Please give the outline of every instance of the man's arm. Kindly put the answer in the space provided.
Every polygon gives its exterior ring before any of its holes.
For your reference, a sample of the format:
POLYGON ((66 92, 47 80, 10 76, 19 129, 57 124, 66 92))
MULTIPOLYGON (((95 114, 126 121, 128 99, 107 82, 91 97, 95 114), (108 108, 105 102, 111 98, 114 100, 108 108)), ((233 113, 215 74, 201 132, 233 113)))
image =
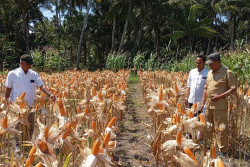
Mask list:
POLYGON ((185 104, 188 105, 188 99, 190 94, 191 80, 191 73, 192 69, 189 73, 187 81, 186 93, 185 100, 185 104))
POLYGON ((55 101, 56 99, 55 95, 49 92, 49 91, 45 85, 42 85, 40 88, 42 91, 50 97, 52 101, 55 101))
POLYGON ((12 89, 13 88, 10 88, 6 87, 5 95, 5 99, 7 106, 9 103, 10 94, 12 89))
POLYGON ((190 93, 190 87, 186 87, 186 93, 185 100, 185 104, 188 105, 188 100, 190 93))
POLYGON ((234 93, 236 90, 236 88, 232 88, 227 91, 221 94, 217 95, 218 94, 213 94, 211 100, 215 102, 216 102, 220 99, 226 98, 229 94, 234 93))
POLYGON ((213 94, 211 100, 215 102, 216 102, 220 99, 226 98, 229 94, 234 93, 237 89, 237 80, 232 72, 230 70, 228 71, 227 72, 228 79, 227 80, 227 85, 229 88, 230 89, 225 92, 221 94, 213 94))
POLYGON ((5 97, 6 103, 8 104, 10 96, 11 90, 12 92, 13 80, 13 76, 11 72, 9 72, 6 79, 5 86, 6 86, 5 97))
POLYGON ((202 109, 203 109, 206 102, 207 91, 208 90, 204 89, 202 101, 202 109))

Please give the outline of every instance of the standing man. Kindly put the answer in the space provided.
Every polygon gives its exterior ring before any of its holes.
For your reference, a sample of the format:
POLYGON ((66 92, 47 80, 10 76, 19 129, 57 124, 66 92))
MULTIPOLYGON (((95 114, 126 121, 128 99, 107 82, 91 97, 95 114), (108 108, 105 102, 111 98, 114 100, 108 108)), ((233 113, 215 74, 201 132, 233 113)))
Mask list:
POLYGON ((219 53, 213 53, 208 56, 207 65, 208 63, 211 69, 208 74, 202 101, 203 107, 206 102, 205 120, 206 118, 206 127, 205 134, 208 140, 212 142, 213 138, 213 134, 215 134, 220 153, 220 154, 224 155, 227 153, 228 145, 228 131, 229 133, 228 124, 228 102, 226 98, 228 95, 236 91, 237 81, 234 75, 231 71, 226 68, 222 66, 219 53), (220 134, 215 130, 221 126, 221 125, 226 126, 220 134), (211 126, 208 125, 213 125, 211 126))
MULTIPOLYGON (((31 55, 26 54, 21 56, 20 61, 20 67, 9 72, 5 83, 6 87, 5 98, 8 106, 9 100, 10 97, 10 101, 14 102, 16 98, 22 94, 23 92, 27 92, 24 98, 26 100, 27 104, 30 108, 34 107, 34 103, 36 95, 36 86, 40 87, 41 90, 50 97, 52 101, 55 101, 56 99, 55 95, 54 95, 48 91, 48 90, 37 73, 35 71, 31 70, 31 67, 33 63, 33 59, 31 55)), ((34 129, 35 114, 34 112, 30 112, 28 116, 28 120, 30 124, 30 137, 32 136, 34 129)))
POLYGON ((186 94, 185 103, 187 105, 191 108, 194 103, 201 102, 205 83, 206 83, 207 75, 209 71, 205 66, 206 57, 203 55, 198 55, 196 58, 195 62, 196 64, 196 68, 192 69, 189 73, 188 79, 187 82, 186 94))
POLYGON ((21 56, 20 61, 20 67, 9 72, 6 81, 6 89, 5 98, 8 103, 10 97, 10 101, 14 102, 16 98, 22 94, 24 92, 26 92, 25 99, 27 102, 28 107, 32 108, 33 106, 34 108, 34 104, 36 93, 36 86, 37 86, 54 101, 56 99, 54 95, 48 91, 48 90, 37 73, 31 69, 33 63, 33 59, 31 55, 26 54, 21 56))

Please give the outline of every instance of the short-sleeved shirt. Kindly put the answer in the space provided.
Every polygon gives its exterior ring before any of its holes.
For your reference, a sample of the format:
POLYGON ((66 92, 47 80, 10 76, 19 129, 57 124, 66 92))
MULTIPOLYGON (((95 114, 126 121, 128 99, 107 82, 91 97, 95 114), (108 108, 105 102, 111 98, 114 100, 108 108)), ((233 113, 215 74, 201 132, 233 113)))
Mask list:
POLYGON ((190 70, 187 82, 187 87, 191 88, 190 89, 190 93, 188 98, 188 102, 190 103, 194 103, 201 102, 202 100, 204 90, 204 86, 206 82, 207 76, 207 75, 209 71, 207 68, 202 69, 199 73, 198 68, 197 68, 190 70))
POLYGON ((237 81, 234 75, 231 71, 224 67, 222 67, 218 70, 213 72, 211 69, 208 74, 206 83, 204 88, 207 90, 206 95, 206 107, 209 109, 214 109, 223 110, 227 109, 228 105, 228 102, 226 98, 220 99, 216 102, 211 101, 211 98, 212 94, 221 94, 229 90, 229 89, 236 88, 237 86, 237 81))
POLYGON ((24 92, 26 92, 25 99, 27 101, 27 105, 30 107, 33 107, 34 105, 35 98, 36 94, 36 86, 41 87, 43 84, 42 80, 36 72, 30 69, 28 71, 26 75, 21 67, 18 68, 13 70, 8 73, 6 81, 5 86, 12 89, 10 97, 10 99, 13 103, 14 102, 16 98, 22 94, 24 92))

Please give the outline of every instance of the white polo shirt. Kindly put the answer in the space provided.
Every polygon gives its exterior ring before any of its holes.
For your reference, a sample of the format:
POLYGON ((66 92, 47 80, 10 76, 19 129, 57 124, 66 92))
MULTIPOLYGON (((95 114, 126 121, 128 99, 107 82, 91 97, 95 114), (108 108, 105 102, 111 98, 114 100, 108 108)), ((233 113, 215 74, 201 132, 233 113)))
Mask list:
POLYGON ((26 92, 25 99, 27 101, 27 105, 30 107, 33 107, 34 105, 35 98, 36 94, 36 86, 40 87, 44 84, 43 83, 37 72, 34 71, 30 69, 28 71, 26 75, 21 67, 18 68, 13 70, 9 72, 6 81, 5 86, 12 89, 10 97, 10 99, 13 103, 14 102, 16 98, 22 94, 24 92, 26 92))
POLYGON ((204 86, 206 82, 207 76, 207 75, 209 71, 207 68, 205 68, 199 72, 198 69, 199 68, 195 68, 190 71, 187 82, 187 87, 191 88, 190 89, 190 94, 188 100, 189 103, 194 103, 201 102, 202 100, 204 90, 204 86))

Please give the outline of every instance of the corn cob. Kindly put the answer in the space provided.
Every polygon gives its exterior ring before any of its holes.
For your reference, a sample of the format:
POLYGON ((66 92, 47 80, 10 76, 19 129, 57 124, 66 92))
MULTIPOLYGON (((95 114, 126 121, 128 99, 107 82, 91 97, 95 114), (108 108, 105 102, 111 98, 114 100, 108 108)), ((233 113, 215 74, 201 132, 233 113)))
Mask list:
POLYGON ((77 107, 77 114, 80 114, 81 112, 81 111, 80 107, 77 107))
POLYGON ((98 139, 94 144, 92 149, 92 153, 94 156, 98 156, 97 155, 99 151, 100 146, 100 142, 98 139))
POLYGON ((224 163, 223 162, 219 157, 216 161, 216 167, 225 167, 224 163))
POLYGON ((89 108, 87 107, 85 107, 84 112, 86 116, 89 112, 89 108))
POLYGON ((159 101, 162 101, 163 99, 163 95, 162 86, 160 86, 159 91, 159 101))
POLYGON ((177 132, 176 139, 177 144, 180 145, 181 144, 181 140, 182 136, 181 132, 177 132))
POLYGON ((34 166, 37 167, 42 167, 44 166, 40 163, 38 163, 34 166))
POLYGON ((48 126, 45 126, 45 133, 44 131, 45 135, 45 140, 48 140, 49 134, 49 130, 48 126))
POLYGON ((22 100, 22 102, 26 94, 26 92, 23 92, 21 96, 20 95, 20 100, 22 100))
POLYGON ((205 124, 205 119, 203 114, 202 113, 199 115, 200 121, 201 122, 205 124))
POLYGON ((214 145, 212 145, 211 150, 211 158, 214 159, 216 158, 216 149, 214 145))
POLYGON ((61 98, 59 101, 58 99, 58 104, 60 111, 61 116, 66 116, 66 114, 61 98))
POLYGON ((113 117, 107 126, 107 127, 111 128, 114 124, 116 120, 116 117, 113 117))
POLYGON ((30 151, 29 153, 29 157, 33 156, 34 155, 36 151, 36 147, 34 146, 33 146, 30 151))
POLYGON ((188 147, 184 147, 184 149, 183 149, 185 154, 186 154, 197 163, 197 160, 192 152, 188 147))
POLYGON ((2 126, 5 130, 7 127, 7 125, 8 119, 6 115, 3 119, 2 126))
POLYGON ((35 156, 32 156, 28 158, 25 164, 25 167, 30 167, 32 164, 34 160, 35 156))
POLYGON ((103 143, 103 148, 106 148, 108 145, 108 143, 110 139, 110 133, 107 133, 104 138, 103 143))
POLYGON ((92 121, 91 123, 91 127, 93 131, 96 131, 96 125, 95 121, 92 121))

